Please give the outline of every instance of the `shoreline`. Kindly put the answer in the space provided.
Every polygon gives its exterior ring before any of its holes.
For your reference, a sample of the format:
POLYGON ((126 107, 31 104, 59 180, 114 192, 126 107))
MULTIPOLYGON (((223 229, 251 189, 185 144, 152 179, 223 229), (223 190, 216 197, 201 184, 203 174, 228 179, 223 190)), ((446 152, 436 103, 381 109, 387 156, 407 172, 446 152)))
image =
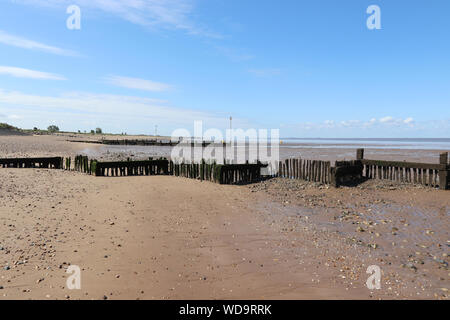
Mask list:
MULTIPOLYGON (((81 154, 104 160, 118 160, 130 157, 137 160, 146 159, 149 157, 170 157, 172 148, 167 146, 119 146, 71 142, 67 142, 67 135, 37 135, 35 136, 0 136, 0 157, 66 156, 65 157, 81 154)), ((300 146, 296 145, 290 145, 287 147, 282 144, 279 152, 281 160, 293 157, 298 158, 320 160, 324 161, 349 160, 354 159, 355 155, 356 145, 348 148, 344 146, 337 148, 321 147, 305 145, 300 146)), ((450 151, 445 149, 399 149, 397 148, 375 149, 365 145, 365 154, 367 159, 388 160, 433 163, 438 163, 439 159, 439 153, 450 151)), ((140 135, 132 138, 141 138, 140 135)))

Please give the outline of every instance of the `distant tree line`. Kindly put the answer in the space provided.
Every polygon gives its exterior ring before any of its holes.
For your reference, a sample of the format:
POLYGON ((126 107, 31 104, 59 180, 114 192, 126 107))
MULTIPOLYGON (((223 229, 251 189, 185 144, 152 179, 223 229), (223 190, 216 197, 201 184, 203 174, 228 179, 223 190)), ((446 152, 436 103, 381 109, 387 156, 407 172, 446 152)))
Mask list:
POLYGON ((59 127, 55 125, 50 125, 49 127, 48 125, 47 131, 51 133, 54 133, 59 132, 59 127))
MULTIPOLYGON (((47 131, 51 133, 55 133, 60 131, 59 127, 55 125, 50 125, 49 127, 48 125, 47 131)), ((91 130, 90 133, 93 134, 102 134, 103 132, 101 128, 97 127, 95 130, 91 130)), ((36 131, 39 129, 35 127, 33 130, 36 131)), ((81 133, 80 129, 79 131, 78 129, 78 133, 81 133)), ((83 132, 86 133, 86 131, 83 132)))

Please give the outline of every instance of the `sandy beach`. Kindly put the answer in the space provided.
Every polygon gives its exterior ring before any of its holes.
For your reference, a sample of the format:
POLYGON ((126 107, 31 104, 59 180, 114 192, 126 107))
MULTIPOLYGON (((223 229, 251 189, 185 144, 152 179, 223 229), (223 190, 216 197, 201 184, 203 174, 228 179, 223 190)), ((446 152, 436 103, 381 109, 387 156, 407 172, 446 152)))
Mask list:
MULTIPOLYGON (((447 191, 369 180, 356 188, 333 188, 325 185, 278 178, 246 186, 231 186, 167 176, 107 178, 91 176, 76 172, 44 169, 0 169, 0 299, 448 299, 450 272, 448 266, 450 198, 447 191), (381 290, 370 290, 366 287, 367 269, 371 265, 378 265, 382 270, 381 290), (81 290, 69 290, 66 285, 68 265, 78 265, 81 270, 81 290)), ((81 143, 70 143, 62 136, 1 136, 1 157, 73 155, 92 147, 91 152, 98 152, 99 146, 81 143)))
POLYGON ((163 314, 166 319, 251 317, 288 319, 310 308, 313 314, 340 309, 357 316, 376 312, 382 300, 411 314, 428 300, 436 313, 437 301, 450 301, 450 49, 448 38, 450 30, 450 1, 410 1, 283 1, 110 0, 0 0, 0 153, 0 302, 26 300, 61 301, 90 300, 110 308, 119 300, 138 300, 150 315, 163 314), (350 305, 362 302, 368 306, 360 313, 350 305))

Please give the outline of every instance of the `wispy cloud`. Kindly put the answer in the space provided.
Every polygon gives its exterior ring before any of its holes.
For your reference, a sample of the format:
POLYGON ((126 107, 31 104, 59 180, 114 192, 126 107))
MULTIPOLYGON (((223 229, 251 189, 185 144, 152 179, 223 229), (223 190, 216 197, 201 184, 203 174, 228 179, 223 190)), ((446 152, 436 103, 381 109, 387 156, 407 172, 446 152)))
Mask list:
POLYGON ((450 133, 450 118, 445 119, 417 121, 411 117, 400 118, 389 116, 374 118, 367 120, 359 120, 355 119, 347 120, 329 120, 314 122, 307 122, 284 124, 281 126, 284 132, 289 132, 289 136, 316 137, 409 137, 415 136, 442 137, 447 137, 450 133))
POLYGON ((281 74, 281 70, 279 69, 274 68, 271 68, 267 69, 249 69, 248 72, 258 77, 271 77, 276 76, 281 74))
POLYGON ((28 4, 49 7, 61 7, 75 4, 80 6, 82 9, 89 8, 100 10, 119 17, 132 23, 147 27, 155 28, 174 29, 183 30, 190 34, 210 37, 215 38, 220 38, 221 36, 193 22, 191 17, 194 9, 194 0, 9 0, 16 3, 28 4))
POLYGON ((143 79, 136 78, 126 77, 112 75, 104 78, 105 81, 110 84, 115 86, 132 89, 157 92, 165 91, 170 90, 171 86, 167 84, 143 79))
POLYGON ((21 92, 4 90, 0 89, 0 113, 7 114, 12 111, 17 115, 21 115, 21 111, 28 117, 45 118, 71 119, 91 119, 99 123, 110 122, 121 123, 123 127, 134 128, 138 126, 144 126, 155 122, 172 126, 179 126, 186 127, 191 126, 195 120, 202 120, 210 125, 218 127, 223 125, 228 126, 227 118, 217 113, 173 107, 168 105, 167 101, 162 100, 129 96, 104 94, 71 92, 56 96, 34 95, 21 92))
POLYGON ((369 120, 354 120, 356 119, 338 121, 332 120, 326 120, 322 122, 308 122, 296 124, 298 128, 309 130, 326 129, 340 129, 344 128, 349 129, 362 129, 394 127, 402 128, 413 128, 416 124, 415 120, 411 117, 404 118, 395 118, 391 116, 387 116, 378 119, 372 118, 369 120))
POLYGON ((15 120, 22 119, 22 116, 16 115, 17 114, 12 114, 8 116, 8 119, 15 120))
POLYGON ((254 55, 250 54, 244 50, 230 47, 222 46, 216 46, 215 49, 223 55, 233 61, 238 62, 248 61, 254 59, 255 57, 254 55))
POLYGON ((0 74, 4 74, 19 78, 41 79, 44 80, 67 80, 66 78, 60 75, 28 69, 14 67, 8 66, 0 66, 0 74))
POLYGON ((77 56, 78 53, 49 45, 35 41, 18 36, 10 34, 4 31, 0 30, 0 43, 11 46, 32 50, 36 50, 58 55, 71 56, 77 56))

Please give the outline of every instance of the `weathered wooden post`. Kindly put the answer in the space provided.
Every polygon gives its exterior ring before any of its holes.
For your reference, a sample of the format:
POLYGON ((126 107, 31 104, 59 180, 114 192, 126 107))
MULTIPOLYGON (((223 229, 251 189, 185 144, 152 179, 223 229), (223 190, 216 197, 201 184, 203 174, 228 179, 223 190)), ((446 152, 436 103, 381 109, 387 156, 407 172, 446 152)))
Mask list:
POLYGON ((360 148, 362 149, 357 149, 356 158, 356 160, 363 160, 364 158, 364 149, 360 148))
POLYGON ((439 170, 439 188, 442 190, 446 190, 450 189, 450 166, 448 160, 448 152, 446 152, 440 154, 440 164, 442 165, 442 169, 439 170))
POLYGON ((339 182, 337 178, 336 171, 337 167, 331 167, 330 170, 330 184, 335 187, 339 187, 339 182))

